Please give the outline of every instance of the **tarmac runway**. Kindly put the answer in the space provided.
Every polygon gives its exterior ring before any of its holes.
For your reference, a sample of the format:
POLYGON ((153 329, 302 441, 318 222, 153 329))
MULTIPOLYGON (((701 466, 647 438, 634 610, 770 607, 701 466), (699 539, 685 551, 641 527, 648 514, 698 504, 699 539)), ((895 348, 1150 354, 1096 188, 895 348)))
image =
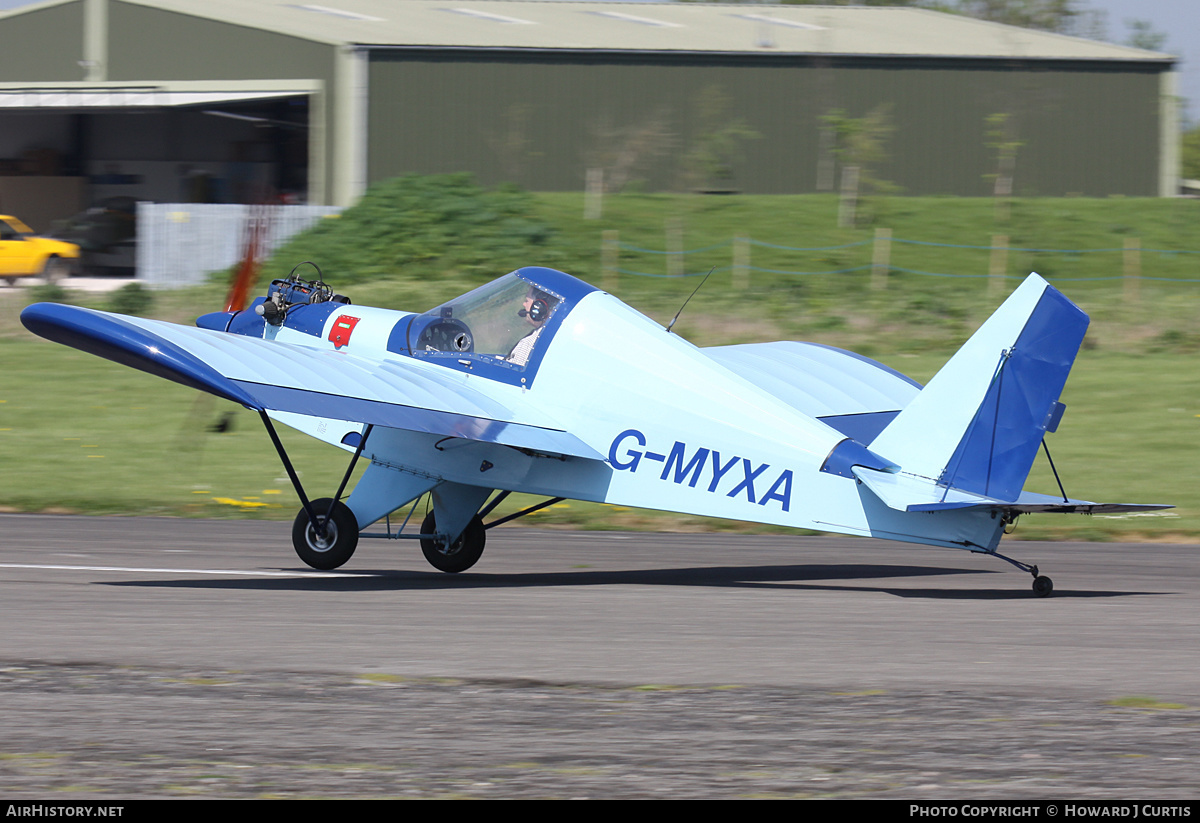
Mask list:
POLYGON ((604 533, 495 529, 478 566, 456 577, 434 572, 409 541, 362 541, 350 564, 331 574, 306 570, 291 551, 288 523, 0 515, 0 718, 0 797, 57 797, 607 797, 1194 798, 1200 785, 1200 671, 1200 551, 1189 545, 1006 543, 1004 550, 1055 579, 1054 596, 1037 599, 1029 576, 994 558, 879 541, 816 537, 604 533))

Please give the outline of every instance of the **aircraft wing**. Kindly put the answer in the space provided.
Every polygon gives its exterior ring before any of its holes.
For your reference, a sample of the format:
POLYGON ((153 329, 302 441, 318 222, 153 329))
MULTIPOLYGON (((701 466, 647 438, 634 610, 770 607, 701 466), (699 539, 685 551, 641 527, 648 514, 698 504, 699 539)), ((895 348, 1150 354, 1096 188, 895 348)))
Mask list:
POLYGON ((33 304, 22 313, 22 321, 32 333, 233 401, 257 411, 282 411, 500 444, 542 452, 599 460, 604 457, 521 398, 518 391, 489 392, 490 382, 402 357, 378 360, 337 352, 57 304, 33 304))
POLYGON ((720 364, 740 375, 804 414, 818 419, 866 446, 921 392, 921 385, 897 371, 862 355, 825 345, 803 342, 775 342, 704 348, 703 352, 720 364))

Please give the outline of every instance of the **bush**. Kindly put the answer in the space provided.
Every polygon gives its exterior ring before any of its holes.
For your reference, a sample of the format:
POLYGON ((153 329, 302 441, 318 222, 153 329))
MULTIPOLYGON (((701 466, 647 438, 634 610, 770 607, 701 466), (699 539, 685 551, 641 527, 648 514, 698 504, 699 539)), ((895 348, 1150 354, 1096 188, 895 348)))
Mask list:
POLYGON ((29 294, 34 302, 48 302, 63 303, 68 302, 68 292, 60 286, 54 283, 45 283, 33 287, 29 290, 29 294))
POLYGON ((153 293, 139 283, 133 282, 125 285, 113 292, 110 296, 108 302, 108 310, 118 313, 129 315, 145 315, 151 310, 154 300, 153 293))
POLYGON ((300 261, 310 260, 319 265, 326 279, 338 286, 398 275, 425 277, 451 271, 484 282, 521 266, 551 262, 546 247, 552 233, 549 226, 535 217, 533 196, 512 185, 488 190, 477 186, 470 174, 396 177, 372 186, 356 205, 343 212, 338 219, 326 219, 286 243, 264 266, 263 279, 283 277, 300 261))

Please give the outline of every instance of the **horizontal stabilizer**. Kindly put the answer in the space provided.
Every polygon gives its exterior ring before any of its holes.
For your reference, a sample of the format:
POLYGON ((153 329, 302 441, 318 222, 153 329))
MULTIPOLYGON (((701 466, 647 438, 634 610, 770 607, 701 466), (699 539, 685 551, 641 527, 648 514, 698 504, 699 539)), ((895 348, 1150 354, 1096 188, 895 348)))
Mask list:
POLYGON ((904 473, 891 473, 855 466, 852 470, 855 476, 888 507, 899 511, 920 512, 979 510, 993 510, 1011 514, 1042 513, 1109 513, 1150 511, 1173 508, 1170 504, 1109 504, 1058 497, 1023 491, 1012 500, 1002 500, 958 489, 949 489, 927 479, 904 473))

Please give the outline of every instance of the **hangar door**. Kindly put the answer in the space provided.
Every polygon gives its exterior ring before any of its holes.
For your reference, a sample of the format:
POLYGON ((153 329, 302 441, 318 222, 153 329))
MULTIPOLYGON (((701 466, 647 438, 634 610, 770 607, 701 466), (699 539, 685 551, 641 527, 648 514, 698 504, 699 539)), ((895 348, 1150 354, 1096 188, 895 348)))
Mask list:
POLYGON ((0 83, 0 213, 15 214, 39 232, 49 231, 53 222, 105 202, 128 201, 215 203, 307 202, 310 197, 311 114, 313 89, 301 83, 243 81, 238 83, 115 84, 63 84, 60 88, 0 83))

